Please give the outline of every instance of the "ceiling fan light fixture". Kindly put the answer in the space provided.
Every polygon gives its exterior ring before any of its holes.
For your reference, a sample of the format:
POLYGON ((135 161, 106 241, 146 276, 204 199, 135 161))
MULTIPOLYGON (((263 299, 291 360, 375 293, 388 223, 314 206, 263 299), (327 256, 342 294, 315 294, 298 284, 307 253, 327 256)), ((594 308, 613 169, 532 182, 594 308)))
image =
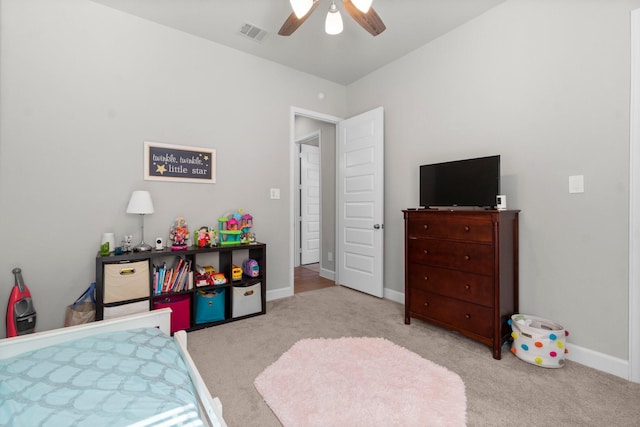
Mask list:
POLYGON ((290 0, 290 4, 295 14, 299 18, 301 18, 307 14, 311 8, 313 4, 313 0, 290 0))
POLYGON ((333 0, 325 21, 325 32, 330 35, 334 35, 339 34, 343 31, 343 22, 339 11, 333 0))
POLYGON ((351 0, 354 6, 364 13, 368 12, 372 4, 372 0, 351 0))

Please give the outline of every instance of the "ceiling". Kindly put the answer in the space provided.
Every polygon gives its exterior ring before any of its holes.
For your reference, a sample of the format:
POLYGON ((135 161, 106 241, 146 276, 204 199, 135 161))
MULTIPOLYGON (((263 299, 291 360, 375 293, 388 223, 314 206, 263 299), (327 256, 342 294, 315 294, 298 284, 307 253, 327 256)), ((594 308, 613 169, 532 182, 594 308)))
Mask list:
POLYGON ((374 37, 364 30, 346 13, 340 0, 335 1, 344 21, 344 31, 338 35, 327 35, 324 31, 324 20, 331 4, 331 0, 319 0, 320 4, 302 26, 289 37, 279 36, 277 32, 291 12, 289 0, 91 0, 97 3, 257 56, 340 84, 347 85, 433 40, 506 0, 373 0, 373 7, 384 22, 387 28, 382 34, 374 37), (245 37, 240 31, 244 24, 250 24, 266 31, 267 35, 260 41, 245 37))

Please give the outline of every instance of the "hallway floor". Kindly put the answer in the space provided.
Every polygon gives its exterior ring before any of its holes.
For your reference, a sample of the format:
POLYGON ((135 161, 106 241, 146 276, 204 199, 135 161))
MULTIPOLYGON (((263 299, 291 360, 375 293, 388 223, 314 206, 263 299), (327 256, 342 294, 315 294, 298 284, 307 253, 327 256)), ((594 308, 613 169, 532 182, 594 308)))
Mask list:
POLYGON ((311 265, 302 266, 294 268, 294 293, 305 292, 330 287, 335 285, 334 281, 324 278, 319 275, 319 264, 309 264, 311 265))

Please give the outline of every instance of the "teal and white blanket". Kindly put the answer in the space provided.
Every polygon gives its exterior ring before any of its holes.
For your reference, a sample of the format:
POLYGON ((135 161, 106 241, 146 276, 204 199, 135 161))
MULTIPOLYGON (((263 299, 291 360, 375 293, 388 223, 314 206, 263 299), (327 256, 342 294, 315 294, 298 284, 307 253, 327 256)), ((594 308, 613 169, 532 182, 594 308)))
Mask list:
POLYGON ((87 426, 94 427, 105 426, 202 425, 197 411, 197 402, 193 386, 177 345, 172 339, 154 327, 99 335, 45 348, 0 361, 0 426, 87 426))

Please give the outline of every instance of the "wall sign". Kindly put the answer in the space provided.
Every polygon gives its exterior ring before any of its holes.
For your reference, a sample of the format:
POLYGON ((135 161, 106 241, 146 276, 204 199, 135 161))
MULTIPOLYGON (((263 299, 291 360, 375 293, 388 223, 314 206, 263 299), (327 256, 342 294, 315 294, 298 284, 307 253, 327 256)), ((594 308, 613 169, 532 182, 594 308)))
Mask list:
POLYGON ((144 179, 148 180, 185 182, 216 183, 216 178, 215 168, 216 162, 216 151, 211 149, 168 144, 144 141, 144 179))

